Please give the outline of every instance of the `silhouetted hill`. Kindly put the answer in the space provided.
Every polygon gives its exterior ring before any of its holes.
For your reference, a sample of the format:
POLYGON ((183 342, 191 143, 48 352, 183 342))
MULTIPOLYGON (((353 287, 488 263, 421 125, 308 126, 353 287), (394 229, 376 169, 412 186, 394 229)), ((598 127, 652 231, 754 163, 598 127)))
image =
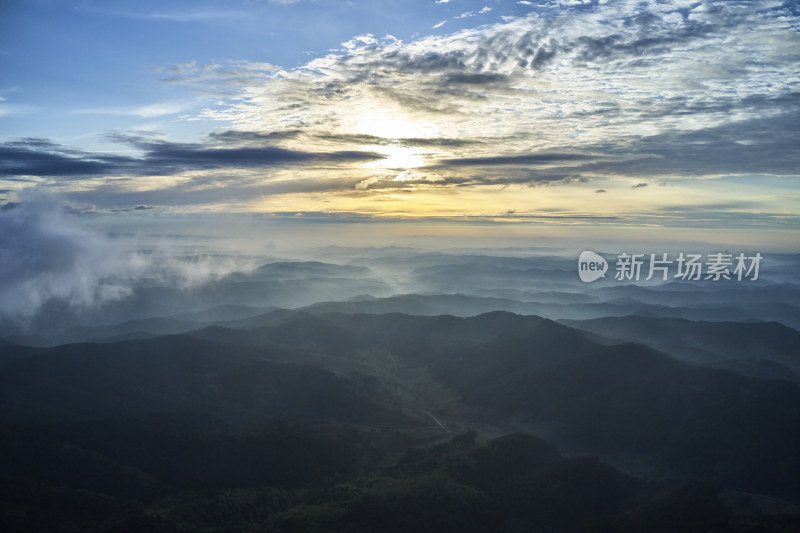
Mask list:
POLYGON ((164 318, 147 318, 104 326, 77 326, 66 329, 51 336, 54 344, 62 344, 86 342, 101 342, 126 335, 149 336, 160 336, 181 333, 202 327, 202 322, 164 318))
MULTIPOLYGON (((800 332, 777 322, 714 322, 634 316, 622 317, 611 317, 582 321, 568 321, 564 323, 575 327, 614 339, 645 343, 684 360, 696 363, 730 367, 736 364, 738 360, 756 363, 760 361, 772 362, 792 371, 779 374, 773 366, 773 374, 791 379, 800 379, 800 332)), ((737 367, 749 376, 760 369, 756 366, 743 367, 740 361, 737 367)), ((768 366, 762 371, 771 371, 768 366)), ((763 377, 763 372, 757 376, 763 377)))
POLYGON ((256 307, 252 307, 237 305, 220 305, 194 312, 177 315, 169 318, 191 322, 197 322, 214 323, 224 321, 240 320, 265 313, 270 309, 256 307))
POLYGON ((577 351, 533 340, 526 346, 495 343, 456 353, 432 366, 436 378, 460 391, 468 402, 491 407, 501 414, 525 414, 533 424, 545 427, 571 448, 648 464, 651 474, 696 477, 736 488, 797 497, 800 493, 798 454, 800 447, 800 388, 794 383, 753 379, 720 370, 691 366, 640 345, 628 344, 577 351))
POLYGON ((27 335, 22 334, 18 335, 11 335, 2 340, 1 345, 10 344, 26 346, 41 347, 48 347, 53 345, 52 341, 40 335, 27 335))
MULTIPOLYGON (((800 447, 800 390, 796 385, 749 378, 724 371, 688 365, 643 346, 634 344, 608 346, 594 342, 577 330, 542 318, 495 312, 474 317, 347 314, 272 313, 259 320, 274 321, 278 324, 245 331, 218 327, 198 331, 192 350, 202 353, 205 341, 216 350, 257 350, 262 358, 308 363, 342 372, 357 371, 380 376, 383 384, 369 390, 369 395, 423 410, 445 405, 448 390, 456 392, 463 402, 433 413, 438 418, 458 417, 462 423, 489 424, 499 427, 514 419, 549 434, 570 449, 599 454, 657 476, 696 477, 738 489, 796 497, 800 494, 798 458, 800 447), (446 388, 434 394, 434 385, 446 388)), ((784 331, 779 324, 755 326, 784 331)), ((265 381, 264 388, 277 386, 265 381)))
POLYGON ((6 347, 0 348, 0 415, 19 419, 100 419, 151 413, 200 413, 233 423, 249 424, 274 419, 301 419, 355 421, 360 419, 371 421, 388 414, 348 389, 333 373, 311 367, 266 361, 265 355, 249 349, 199 340, 184 336, 168 336, 151 340, 101 344, 71 344, 49 349, 6 347))
MULTIPOLYGON (((354 300, 320 302, 303 308, 309 312, 322 314, 336 312, 354 314, 374 314, 397 313, 432 316, 447 314, 466 317, 494 311, 505 311, 523 314, 532 314, 556 320, 587 320, 608 317, 620 317, 635 316, 696 321, 720 321, 737 322, 776 321, 795 329, 800 328, 800 308, 784 303, 758 303, 750 304, 746 301, 721 305, 713 295, 706 294, 706 299, 699 306, 690 298, 684 304, 666 305, 658 301, 659 290, 635 288, 634 292, 646 295, 651 302, 638 300, 631 297, 621 297, 605 300, 597 293, 569 293, 537 290, 533 291, 505 290, 484 291, 486 295, 464 294, 407 294, 376 298, 365 298, 354 300)), ((679 297, 685 293, 681 291, 675 291, 679 297)))
POLYGON ((309 350, 339 358, 344 354, 381 364, 374 354, 391 354, 392 368, 383 368, 383 372, 396 372, 398 383, 422 398, 431 386, 429 381, 408 381, 413 369, 425 369, 435 381, 459 393, 462 400, 476 409, 474 423, 490 422, 500 426, 516 417, 524 417, 530 427, 539 427, 571 449, 600 454, 628 464, 637 464, 651 474, 697 477, 736 488, 785 495, 800 496, 800 388, 791 383, 780 383, 744 377, 729 372, 686 364, 641 345, 627 344, 608 346, 594 342, 578 330, 541 318, 496 312, 468 318, 411 316, 396 314, 367 315, 327 314, 242 333, 226 331, 224 341, 309 350), (482 409, 492 409, 495 415, 487 415, 482 409))
POLYGON ((749 492, 800 501, 800 388, 795 383, 755 379, 721 370, 690 365, 640 344, 601 345, 582 331, 540 317, 494 312, 472 317, 275 311, 233 322, 240 328, 212 326, 187 334, 137 341, 71 344, 50 348, 0 345, 0 518, 4 531, 258 530, 263 531, 531 531, 777 531, 798 526, 797 507, 749 492), (538 437, 513 433, 478 444, 513 427, 549 437, 572 456, 538 437), (470 428, 477 431, 431 447, 447 434, 470 428))

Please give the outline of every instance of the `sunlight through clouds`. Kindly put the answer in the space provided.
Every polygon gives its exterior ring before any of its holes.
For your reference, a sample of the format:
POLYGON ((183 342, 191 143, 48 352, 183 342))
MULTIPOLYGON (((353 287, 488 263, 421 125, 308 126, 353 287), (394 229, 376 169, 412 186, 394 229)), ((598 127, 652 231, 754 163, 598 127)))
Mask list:
MULTIPOLYGON (((185 209, 262 210, 271 194, 288 207, 379 215, 378 205, 403 205, 408 216, 502 216, 510 210, 532 216, 553 211, 583 217, 603 217, 625 209, 627 221, 666 220, 653 214, 665 210, 699 220, 689 206, 698 194, 727 199, 728 204, 750 200, 728 181, 742 179, 764 189, 754 205, 708 223, 724 224, 771 220, 776 224, 800 224, 800 208, 777 201, 775 176, 793 184, 798 178, 800 102, 796 88, 800 82, 800 23, 792 7, 780 2, 702 2, 621 0, 605 2, 518 3, 515 16, 497 6, 473 4, 466 9, 432 12, 433 21, 480 20, 492 21, 441 35, 416 35, 405 39, 364 27, 293 67, 279 64, 265 51, 239 59, 185 60, 153 69, 164 90, 183 95, 130 106, 84 108, 72 114, 149 117, 204 132, 186 140, 146 140, 136 133, 110 132, 104 137, 109 153, 60 146, 45 139, 11 140, 3 146, 5 161, 0 168, 10 191, 25 187, 23 180, 36 180, 96 204, 118 207, 133 203, 185 209), (113 181, 97 186, 100 176, 114 176, 113 181)), ((300 8, 301 2, 280 9, 300 8)))

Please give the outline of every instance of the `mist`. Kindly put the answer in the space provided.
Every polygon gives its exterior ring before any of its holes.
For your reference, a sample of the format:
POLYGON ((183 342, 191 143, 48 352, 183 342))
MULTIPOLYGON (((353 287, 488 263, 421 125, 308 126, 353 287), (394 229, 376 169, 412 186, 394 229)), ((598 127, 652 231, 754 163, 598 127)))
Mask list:
POLYGON ((72 207, 57 196, 33 193, 22 196, 20 203, 7 203, 0 211, 0 280, 0 318, 21 324, 28 323, 47 306, 56 306, 70 313, 88 312, 132 296, 137 288, 148 286, 167 286, 182 290, 188 290, 220 279, 235 271, 239 272, 254 268, 254 260, 240 256, 188 253, 176 254, 174 250, 160 246, 144 248, 135 236, 112 237, 80 224, 72 207))

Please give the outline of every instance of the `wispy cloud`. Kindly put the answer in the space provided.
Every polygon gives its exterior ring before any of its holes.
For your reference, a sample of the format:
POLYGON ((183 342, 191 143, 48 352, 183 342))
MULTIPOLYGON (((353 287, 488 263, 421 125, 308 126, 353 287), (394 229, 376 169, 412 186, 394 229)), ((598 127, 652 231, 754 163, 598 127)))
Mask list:
POLYGON ((79 114, 127 115, 145 118, 150 118, 176 114, 181 113, 190 109, 195 105, 192 102, 174 101, 168 102, 160 102, 141 106, 126 108, 91 108, 75 110, 74 113, 79 114))
POLYGON ((146 20, 181 23, 190 22, 212 22, 227 19, 244 19, 248 16, 246 12, 241 10, 209 10, 205 9, 149 11, 123 10, 119 10, 91 8, 82 7, 81 9, 104 15, 146 20))
POLYGON ((461 19, 478 16, 478 15, 485 14, 492 11, 492 8, 486 6, 478 11, 469 11, 456 16, 455 19, 461 19))

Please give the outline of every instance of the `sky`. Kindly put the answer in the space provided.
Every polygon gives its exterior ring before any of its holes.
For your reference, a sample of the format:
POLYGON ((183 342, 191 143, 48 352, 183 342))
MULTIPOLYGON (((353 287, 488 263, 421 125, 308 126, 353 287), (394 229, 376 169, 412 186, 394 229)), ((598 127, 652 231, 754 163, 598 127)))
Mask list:
POLYGON ((363 228, 410 224, 409 236, 479 234, 505 240, 617 235, 680 242, 703 241, 798 252, 800 237, 800 6, 797 1, 579 0, 553 1, 453 0, 230 0, 226 1, 2 0, 0 4, 0 202, 22 202, 46 193, 64 200, 75 213, 99 215, 135 226, 162 225, 182 217, 246 215, 275 220, 313 221, 368 231, 378 240, 382 232, 363 228))

